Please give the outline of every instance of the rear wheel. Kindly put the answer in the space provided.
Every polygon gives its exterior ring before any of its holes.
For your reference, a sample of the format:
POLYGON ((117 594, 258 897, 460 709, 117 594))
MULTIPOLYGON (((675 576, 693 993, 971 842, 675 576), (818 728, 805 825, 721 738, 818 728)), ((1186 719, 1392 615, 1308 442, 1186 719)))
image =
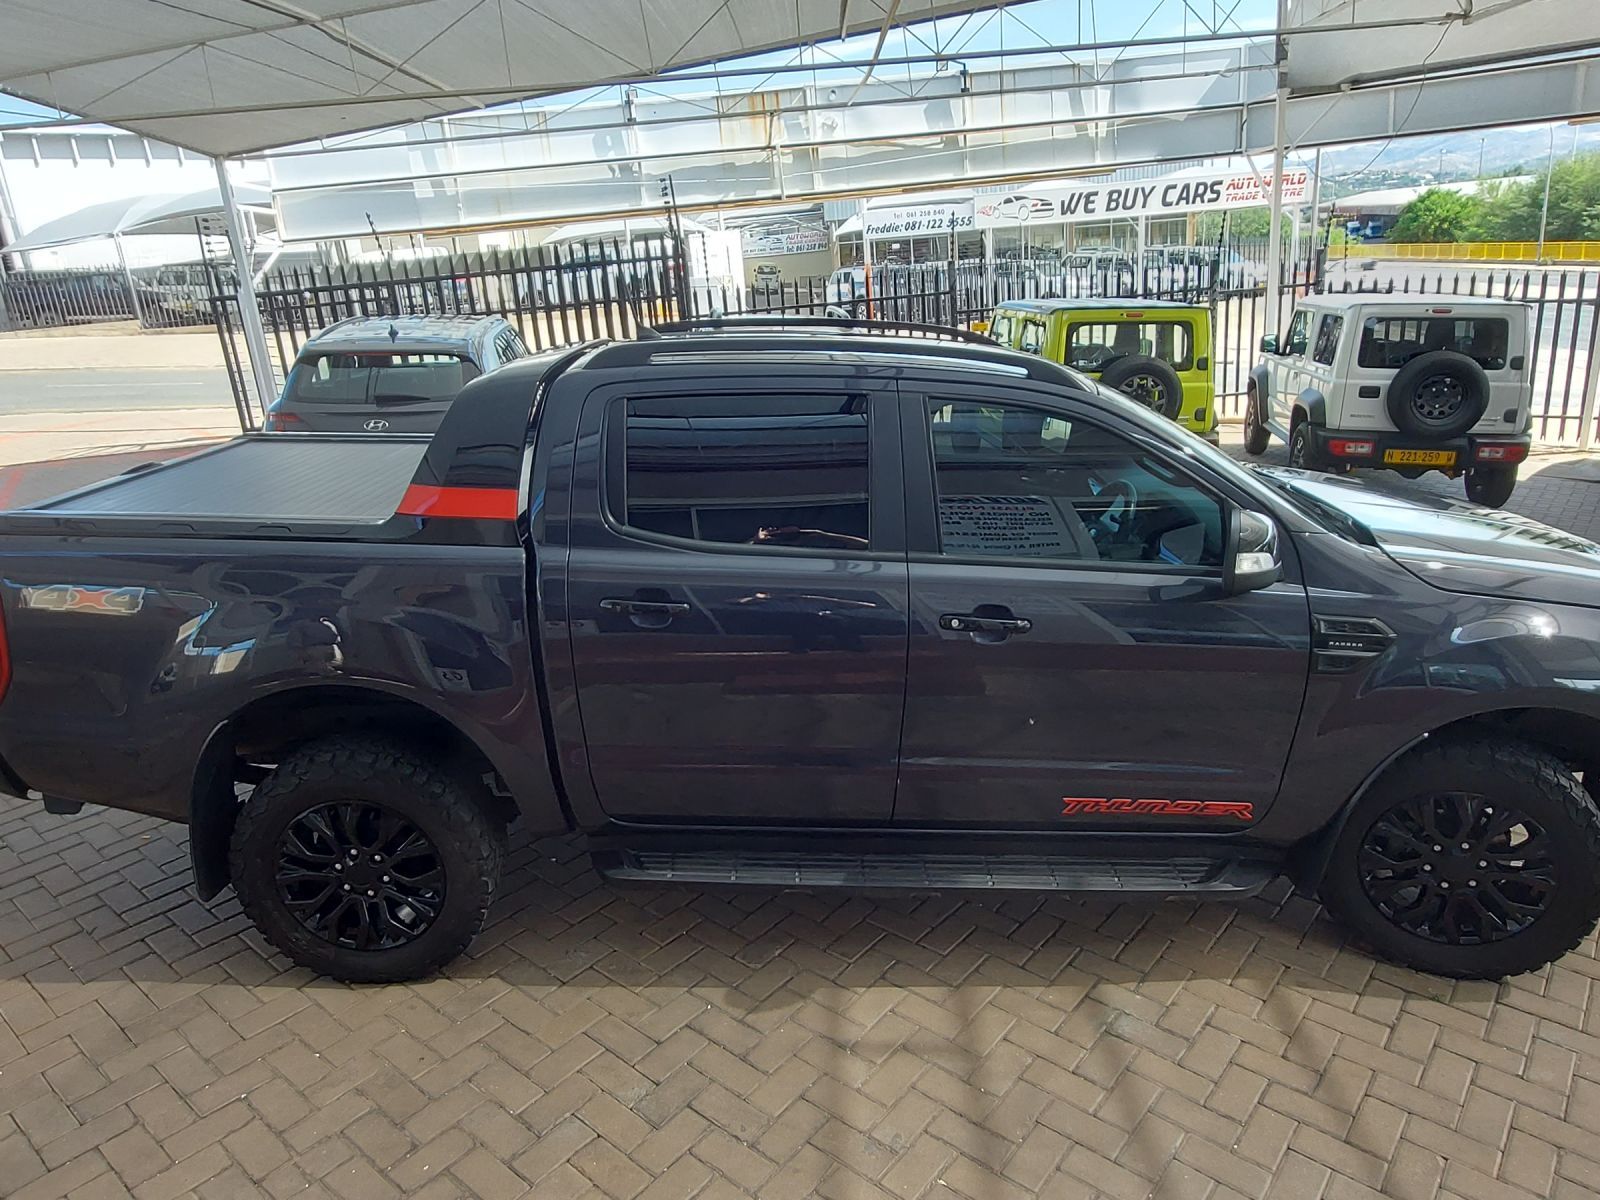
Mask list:
POLYGON ((1571 771, 1555 757, 1513 740, 1452 740, 1430 745, 1402 757, 1358 802, 1336 841, 1322 895, 1331 910, 1383 956, 1417 969, 1454 977, 1494 979, 1540 968, 1577 946, 1600 919, 1600 812, 1571 771))
POLYGON ((1516 486, 1518 470, 1516 466, 1487 468, 1481 467, 1468 470, 1465 476, 1465 490, 1467 498, 1476 503, 1495 508, 1501 507, 1508 501, 1516 486))
POLYGON ((1248 388, 1247 403, 1244 419, 1244 448, 1247 454, 1258 456, 1264 453, 1268 447, 1270 439, 1270 432, 1265 425, 1260 408, 1259 395, 1254 383, 1248 388))
POLYGON ((303 967, 350 982, 391 982, 427 976, 460 954, 481 927, 499 878, 504 831, 489 814, 488 798, 473 795, 474 782, 448 772, 428 758, 382 738, 350 734, 318 740, 292 753, 259 785, 240 812, 231 843, 231 872, 244 911, 273 945, 303 967))

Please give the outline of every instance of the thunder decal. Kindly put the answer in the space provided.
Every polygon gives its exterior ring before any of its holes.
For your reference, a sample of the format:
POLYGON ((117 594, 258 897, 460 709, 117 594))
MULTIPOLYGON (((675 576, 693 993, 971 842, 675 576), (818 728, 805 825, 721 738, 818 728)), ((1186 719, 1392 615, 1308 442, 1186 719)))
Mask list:
POLYGON ((1253 820, 1253 803, 1241 802, 1090 797, 1064 797, 1062 816, 1088 815, 1233 817, 1246 822, 1253 820))

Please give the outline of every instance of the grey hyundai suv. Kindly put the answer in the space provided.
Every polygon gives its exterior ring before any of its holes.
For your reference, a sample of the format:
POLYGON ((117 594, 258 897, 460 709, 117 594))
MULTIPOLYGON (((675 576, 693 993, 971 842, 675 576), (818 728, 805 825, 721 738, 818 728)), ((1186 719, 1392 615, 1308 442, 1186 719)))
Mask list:
POLYGON ((415 315, 348 318, 327 328, 302 345, 279 398, 269 408, 264 425, 267 432, 307 432, 432 433, 467 381, 530 353, 516 329, 502 317, 479 315, 415 315))

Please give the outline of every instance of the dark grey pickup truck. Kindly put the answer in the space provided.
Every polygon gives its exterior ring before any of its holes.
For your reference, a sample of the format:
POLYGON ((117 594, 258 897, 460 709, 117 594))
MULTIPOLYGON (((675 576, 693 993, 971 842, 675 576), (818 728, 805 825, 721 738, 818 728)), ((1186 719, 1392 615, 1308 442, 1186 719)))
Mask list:
POLYGON ((1580 943, 1600 916, 1600 814, 1587 784, 1600 757, 1600 547, 1533 522, 1459 502, 1411 503, 1326 475, 1244 469, 1194 437, 1063 368, 958 333, 824 321, 687 325, 528 359, 471 382, 434 436, 255 436, 0 517, 0 784, 59 813, 96 803, 187 821, 200 894, 234 886, 249 916, 293 961, 348 980, 400 980, 431 972, 467 948, 496 892, 506 827, 585 832, 597 868, 614 879, 691 884, 1224 896, 1250 894, 1284 873, 1319 893, 1368 946, 1443 975, 1492 977, 1536 968, 1580 943))

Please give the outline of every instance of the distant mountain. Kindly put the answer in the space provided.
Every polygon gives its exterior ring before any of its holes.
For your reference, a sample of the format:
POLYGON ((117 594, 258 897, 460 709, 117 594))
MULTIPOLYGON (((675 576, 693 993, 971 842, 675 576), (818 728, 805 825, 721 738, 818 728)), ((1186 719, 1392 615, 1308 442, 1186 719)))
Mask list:
MULTIPOLYGON (((1484 176, 1495 176, 1510 173, 1539 173, 1547 162, 1551 143, 1549 127, 1538 126, 1419 137, 1353 145, 1323 151, 1324 195, 1339 195, 1372 188, 1423 184, 1479 177, 1480 151, 1484 176)), ((1557 160, 1572 153, 1576 133, 1578 151, 1600 150, 1600 125, 1572 127, 1564 124, 1554 127, 1554 143, 1557 160)), ((1312 153, 1298 152, 1308 164, 1312 153)))

